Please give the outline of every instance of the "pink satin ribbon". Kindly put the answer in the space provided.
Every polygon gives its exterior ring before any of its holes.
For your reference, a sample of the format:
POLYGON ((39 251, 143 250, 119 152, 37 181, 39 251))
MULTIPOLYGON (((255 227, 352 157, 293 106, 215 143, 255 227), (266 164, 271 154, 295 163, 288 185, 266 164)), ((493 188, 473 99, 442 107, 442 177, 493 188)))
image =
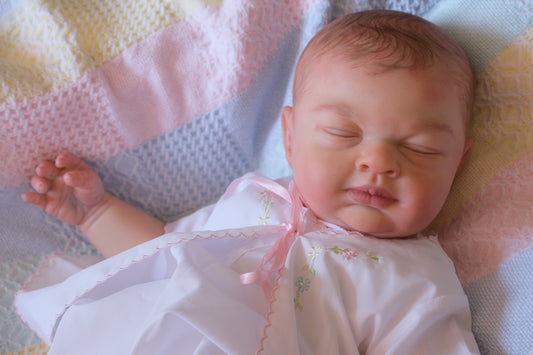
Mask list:
MULTIPOLYGON (((267 300, 271 300, 273 296, 270 280, 271 275, 280 271, 284 266, 290 248, 297 236, 302 224, 301 217, 302 207, 302 203, 293 181, 291 181, 288 192, 284 187, 273 181, 259 177, 253 177, 249 179, 282 197, 290 203, 291 207, 291 224, 283 224, 286 230, 283 233, 276 241, 273 247, 264 255, 258 268, 256 271, 247 273, 240 275, 241 283, 245 285, 256 283, 260 284, 267 300)), ((226 198, 233 194, 238 185, 242 180, 246 178, 236 180, 232 183, 222 198, 226 198)))

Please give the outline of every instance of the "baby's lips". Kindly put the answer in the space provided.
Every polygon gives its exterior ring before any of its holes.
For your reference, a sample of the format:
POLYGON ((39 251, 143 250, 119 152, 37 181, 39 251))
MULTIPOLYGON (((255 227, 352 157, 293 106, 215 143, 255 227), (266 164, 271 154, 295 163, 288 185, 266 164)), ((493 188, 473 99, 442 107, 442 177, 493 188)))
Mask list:
POLYGON ((384 208, 389 206, 397 202, 397 199, 385 189, 379 187, 373 186, 359 186, 361 187, 352 188, 348 190, 348 194, 351 199, 358 204, 364 205, 377 208, 384 208))

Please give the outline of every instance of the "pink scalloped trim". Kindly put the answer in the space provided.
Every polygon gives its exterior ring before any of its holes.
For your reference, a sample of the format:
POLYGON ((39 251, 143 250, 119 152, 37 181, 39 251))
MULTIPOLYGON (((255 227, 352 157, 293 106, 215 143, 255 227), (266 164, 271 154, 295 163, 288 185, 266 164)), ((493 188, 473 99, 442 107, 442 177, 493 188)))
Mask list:
POLYGON ((273 304, 277 301, 276 294, 280 287, 279 282, 282 276, 283 270, 283 269, 278 272, 278 275, 274 282, 274 287, 272 291, 272 299, 268 307, 268 312, 266 316, 267 322, 263 330, 263 336, 260 341, 260 347, 257 351, 256 353, 257 355, 264 351, 264 342, 268 337, 267 332, 269 327, 273 326, 272 325, 271 317, 274 313, 273 308, 273 304))

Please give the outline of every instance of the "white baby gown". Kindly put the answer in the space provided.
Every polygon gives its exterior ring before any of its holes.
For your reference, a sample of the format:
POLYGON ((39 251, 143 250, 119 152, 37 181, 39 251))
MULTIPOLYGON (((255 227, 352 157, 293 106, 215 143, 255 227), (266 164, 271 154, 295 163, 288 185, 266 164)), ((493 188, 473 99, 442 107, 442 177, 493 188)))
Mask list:
POLYGON ((51 347, 50 354, 173 354, 318 354, 477 354, 478 350, 471 331, 471 321, 467 299, 455 274, 453 265, 434 237, 385 240, 345 231, 318 221, 300 202, 294 189, 287 188, 289 181, 276 182, 254 175, 248 175, 233 182, 219 202, 167 226, 167 234, 87 267, 81 259, 55 256, 17 295, 16 304, 21 316, 51 347))

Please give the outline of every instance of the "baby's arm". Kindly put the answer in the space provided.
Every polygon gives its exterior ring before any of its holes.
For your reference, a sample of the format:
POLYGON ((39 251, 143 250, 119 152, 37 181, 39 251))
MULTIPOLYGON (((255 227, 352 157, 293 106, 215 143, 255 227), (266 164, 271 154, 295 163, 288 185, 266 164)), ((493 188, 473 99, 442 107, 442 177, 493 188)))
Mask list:
POLYGON ((71 225, 78 225, 82 231, 104 257, 108 257, 156 237, 164 233, 164 226, 162 222, 140 210, 122 201, 105 191, 101 180, 95 172, 83 161, 71 153, 62 153, 53 161, 43 161, 36 167, 36 175, 31 178, 31 185, 37 191, 22 194, 23 200, 40 208, 49 214, 71 225))

